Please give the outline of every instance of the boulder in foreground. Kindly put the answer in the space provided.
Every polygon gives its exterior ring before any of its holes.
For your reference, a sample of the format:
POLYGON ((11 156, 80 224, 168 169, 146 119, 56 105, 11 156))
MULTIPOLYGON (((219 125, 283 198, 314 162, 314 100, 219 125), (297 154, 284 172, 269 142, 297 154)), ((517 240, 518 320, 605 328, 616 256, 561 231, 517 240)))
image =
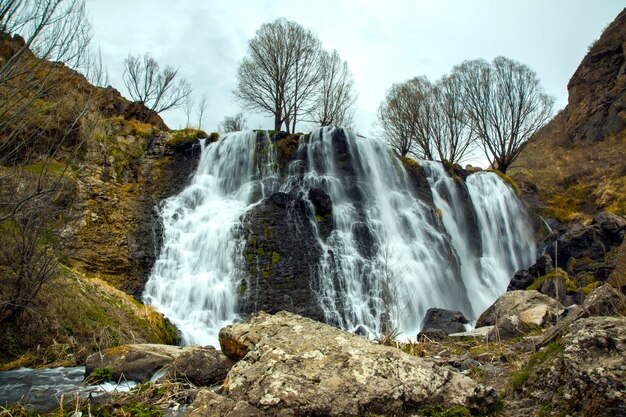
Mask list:
POLYGON ((523 398, 523 402, 527 407, 523 415, 535 415, 540 404, 544 412, 549 411, 551 415, 567 415, 604 417, 621 416, 626 408, 626 372, 624 366, 624 360, 626 353, 626 317, 591 317, 577 320, 569 326, 563 338, 546 346, 531 358, 529 363, 516 379, 517 383, 515 396, 523 398))
POLYGON ((374 344, 366 339, 292 313, 282 312, 272 315, 261 312, 251 318, 248 322, 224 327, 220 333, 220 342, 223 352, 228 356, 239 361, 230 371, 220 391, 221 395, 206 391, 202 392, 193 404, 191 416, 260 416, 325 415, 331 416, 384 414, 393 415, 415 411, 428 405, 463 406, 475 412, 486 412, 498 399, 496 391, 489 387, 485 387, 462 375, 434 365, 397 349, 374 344))
POLYGON ((188 381, 198 386, 210 386, 222 382, 233 363, 220 352, 211 347, 190 346, 186 347, 152 344, 133 344, 112 348, 89 356, 85 364, 87 377, 98 368, 107 368, 111 370, 114 380, 124 379, 140 382, 149 381, 155 373, 165 368, 169 368, 167 375, 171 379, 180 379, 188 381))

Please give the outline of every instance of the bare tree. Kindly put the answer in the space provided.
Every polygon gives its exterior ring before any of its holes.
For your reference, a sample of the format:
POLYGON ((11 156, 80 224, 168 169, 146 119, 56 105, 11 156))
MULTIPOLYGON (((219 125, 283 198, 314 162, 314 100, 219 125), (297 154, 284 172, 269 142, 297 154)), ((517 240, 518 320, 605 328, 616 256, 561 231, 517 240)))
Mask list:
POLYGON ((198 103, 197 108, 198 125, 198 129, 203 129, 204 119, 205 114, 208 106, 209 98, 207 93, 203 93, 198 103))
POLYGON ((146 54, 142 57, 130 55, 125 59, 124 82, 126 87, 132 99, 148 107, 158 113, 182 106, 187 98, 191 93, 191 86, 186 80, 178 77, 178 69, 168 66, 162 69, 157 61, 148 54, 146 54))
POLYGON ((109 78, 108 71, 102 59, 101 49, 99 47, 97 54, 91 53, 86 66, 85 72, 85 76, 90 83, 96 86, 103 87, 107 87, 109 84, 109 78))
POLYGON ((463 95, 464 107, 469 118, 473 134, 478 138, 485 154, 492 166, 504 173, 519 154, 533 134, 547 122, 552 113, 554 99, 545 93, 535 72, 525 65, 504 57, 496 57, 491 64, 483 60, 466 61, 454 68, 453 73, 460 81, 463 87, 463 95))
POLYGON ((320 74, 318 62, 321 49, 320 43, 316 36, 296 23, 285 19, 279 19, 274 22, 263 24, 254 37, 249 42, 248 54, 239 66, 238 75, 238 84, 235 95, 245 108, 253 111, 271 114, 274 118, 274 130, 281 130, 284 123, 286 132, 294 131, 299 117, 310 113, 315 93, 320 80, 320 74))
POLYGON ((191 128, 191 117, 194 109, 195 103, 195 98, 191 95, 189 95, 186 99, 184 103, 183 108, 186 118, 185 128, 191 128))
POLYGON ((321 81, 315 106, 313 112, 314 121, 321 126, 334 125, 345 127, 352 124, 354 113, 354 106, 357 98, 351 73, 346 62, 341 60, 336 50, 329 52, 323 51, 320 58, 321 81))
POLYGON ((225 133, 240 131, 246 130, 246 118, 245 120, 243 113, 239 113, 236 115, 231 117, 227 115, 222 122, 218 125, 218 131, 225 133))
POLYGON ((434 159, 434 149, 432 141, 432 135, 431 118, 434 112, 432 85, 425 77, 419 77, 400 84, 394 84, 388 92, 384 101, 378 109, 378 122, 382 130, 385 140, 402 156, 412 154, 418 157, 430 160, 434 159))
POLYGON ((430 126, 433 145, 441 161, 445 160, 454 163, 459 163, 472 150, 475 143, 474 137, 472 136, 468 118, 463 106, 462 87, 459 78, 453 75, 443 77, 435 86, 431 92, 434 105, 434 110, 431 114, 430 126))

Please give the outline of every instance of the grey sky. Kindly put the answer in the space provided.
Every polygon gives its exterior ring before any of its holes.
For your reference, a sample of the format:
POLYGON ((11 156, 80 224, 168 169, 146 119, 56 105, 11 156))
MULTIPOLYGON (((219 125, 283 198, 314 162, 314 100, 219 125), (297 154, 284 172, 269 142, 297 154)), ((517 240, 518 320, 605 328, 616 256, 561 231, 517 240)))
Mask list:
MULTIPOLYGON (((370 135, 378 107, 390 85, 420 75, 435 80, 466 59, 483 58, 488 60, 501 55, 521 61, 536 71, 548 93, 555 96, 558 110, 567 104, 567 82, 586 53, 588 46, 617 15, 625 5, 621 0, 534 0, 413 1, 403 0, 356 1, 322 0, 303 2, 275 0, 252 1, 218 0, 201 1, 179 0, 87 0, 87 6, 94 26, 95 44, 101 47, 103 59, 109 70, 110 83, 126 95, 122 80, 123 60, 129 53, 140 54, 148 52, 160 62, 180 68, 180 73, 192 83, 198 96, 205 92, 210 95, 204 130, 214 130, 225 115, 234 115, 239 109, 233 98, 238 64, 245 55, 248 41, 262 24, 280 17, 295 21, 317 34, 326 50, 335 48, 350 66, 359 95, 356 122, 358 131, 370 135)), ((183 127, 186 118, 180 110, 163 114, 166 123, 173 128, 183 127)), ((249 128, 271 128, 273 122, 258 115, 247 114, 249 128)))

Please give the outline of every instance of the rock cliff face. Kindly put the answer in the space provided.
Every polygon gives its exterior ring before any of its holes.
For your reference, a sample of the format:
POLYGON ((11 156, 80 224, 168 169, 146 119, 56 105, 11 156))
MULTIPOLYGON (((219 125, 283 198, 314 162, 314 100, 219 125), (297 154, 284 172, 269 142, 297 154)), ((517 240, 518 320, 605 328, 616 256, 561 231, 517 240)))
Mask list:
POLYGON ((98 275, 127 292, 139 297, 159 251, 161 235, 160 222, 156 207, 160 201, 174 194, 184 187, 195 170, 200 152, 198 135, 205 137, 202 133, 192 131, 172 133, 163 132, 148 124, 135 123, 136 129, 128 131, 124 124, 110 134, 89 146, 83 166, 83 174, 79 180, 81 198, 79 206, 83 215, 77 227, 78 237, 76 251, 72 258, 74 265, 89 273, 98 275))
POLYGON ((525 193, 525 199, 536 207, 542 215, 564 222, 587 220, 599 211, 605 210, 626 216, 626 172, 624 163, 626 152, 626 11, 622 11, 591 47, 568 84, 569 104, 532 138, 515 163, 510 172, 525 193))
MULTIPOLYGON (((3 273, 17 263, 10 257, 0 257, 0 292, 3 306, 8 295, 24 286, 37 290, 28 302, 28 311, 10 323, 3 323, 0 357, 2 362, 23 353, 25 349, 42 347, 32 361, 23 363, 38 365, 58 359, 43 351, 72 349, 78 344, 107 346, 132 341, 173 343, 177 340, 176 330, 163 320, 163 316, 140 304, 127 294, 139 296, 155 257, 160 234, 158 217, 153 209, 161 200, 176 192, 186 183, 199 155, 195 147, 204 133, 196 131, 170 132, 159 115, 139 103, 130 102, 114 89, 94 87, 80 74, 61 63, 43 61, 30 51, 22 38, 1 33, 0 38, 0 67, 10 65, 20 69, 16 77, 5 77, 12 72, 3 67, 4 78, 0 81, 0 96, 14 100, 8 108, 0 130, 0 170, 4 182, 0 185, 1 247, 5 254, 20 253, 20 242, 10 238, 9 231, 27 214, 39 222, 24 233, 35 243, 29 280, 25 286, 19 283, 20 272, 10 275, 3 273), (47 204, 35 203, 21 211, 6 210, 29 193, 52 196, 47 204), (42 264, 48 268, 46 274, 37 269, 42 264), (29 68, 35 75, 25 72, 21 68, 29 68), (18 188, 22 194, 15 198, 18 188)), ((76 350, 74 358, 86 354, 85 349, 76 350)))

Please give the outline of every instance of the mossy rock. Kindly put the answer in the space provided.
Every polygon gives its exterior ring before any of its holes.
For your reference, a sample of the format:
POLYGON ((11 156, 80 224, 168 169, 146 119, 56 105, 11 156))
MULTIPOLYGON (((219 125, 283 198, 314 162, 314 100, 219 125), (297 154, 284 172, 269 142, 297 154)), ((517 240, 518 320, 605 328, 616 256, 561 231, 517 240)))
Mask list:
POLYGON ((520 197, 521 196, 521 192, 518 186, 513 179, 509 176, 496 169, 489 169, 488 172, 491 172, 497 175, 513 190, 516 195, 516 196, 520 197))

